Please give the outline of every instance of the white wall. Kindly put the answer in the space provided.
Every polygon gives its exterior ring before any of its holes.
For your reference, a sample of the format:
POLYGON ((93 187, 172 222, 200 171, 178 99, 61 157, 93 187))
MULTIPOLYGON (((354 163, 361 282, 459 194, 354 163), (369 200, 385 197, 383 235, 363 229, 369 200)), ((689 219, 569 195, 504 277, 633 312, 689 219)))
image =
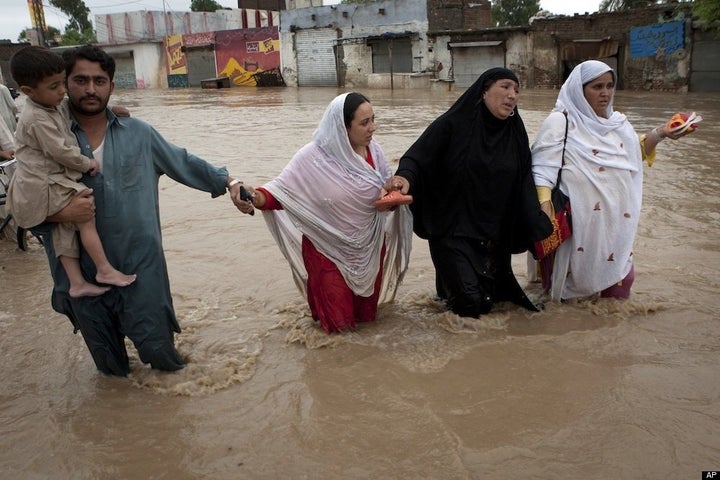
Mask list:
POLYGON ((280 17, 279 12, 260 10, 260 25, 255 20, 256 9, 232 9, 213 12, 180 12, 138 11, 94 16, 98 42, 102 44, 124 44, 144 41, 161 40, 165 35, 199 33, 247 28, 256 28, 268 26, 271 16, 275 26, 279 25, 280 17), (245 27, 242 20, 244 10, 248 19, 245 27))
POLYGON ((104 47, 105 51, 112 56, 115 52, 125 56, 128 51, 132 51, 133 60, 135 72, 135 81, 137 88, 167 88, 167 79, 163 59, 163 43, 153 42, 155 43, 136 43, 119 46, 112 46, 104 47))

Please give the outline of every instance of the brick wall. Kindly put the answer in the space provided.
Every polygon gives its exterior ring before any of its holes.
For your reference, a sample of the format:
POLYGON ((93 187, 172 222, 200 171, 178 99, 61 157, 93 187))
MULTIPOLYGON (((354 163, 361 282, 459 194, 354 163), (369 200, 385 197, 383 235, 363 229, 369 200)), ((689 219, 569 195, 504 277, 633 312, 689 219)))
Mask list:
POLYGON ((563 67, 562 69, 563 54, 568 55, 574 63, 598 56, 591 54, 587 44, 578 43, 577 40, 605 40, 606 45, 617 42, 617 52, 610 55, 617 60, 620 88, 636 90, 645 89, 678 91, 687 88, 690 71, 690 58, 687 46, 691 43, 687 35, 691 28, 686 28, 686 47, 667 55, 659 52, 654 56, 648 57, 630 58, 630 32, 633 27, 642 27, 679 19, 691 18, 689 7, 671 4, 630 10, 621 12, 586 15, 563 16, 535 19, 531 25, 532 51, 534 59, 533 71, 534 85, 538 87, 557 87, 562 83, 563 67))
POLYGON ((238 0, 237 5, 237 9, 250 9, 259 10, 280 11, 285 9, 285 0, 238 0))
POLYGON ((427 0, 428 23, 430 31, 465 30, 489 28, 491 25, 491 6, 489 0, 427 0))

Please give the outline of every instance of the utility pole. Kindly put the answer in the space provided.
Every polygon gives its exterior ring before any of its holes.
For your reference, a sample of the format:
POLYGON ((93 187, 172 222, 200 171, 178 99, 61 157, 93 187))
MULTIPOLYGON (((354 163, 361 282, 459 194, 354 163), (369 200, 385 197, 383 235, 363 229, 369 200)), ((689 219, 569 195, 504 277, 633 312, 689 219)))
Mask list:
POLYGON ((38 44, 41 46, 46 46, 46 42, 45 35, 47 31, 44 15, 42 0, 27 0, 27 2, 30 13, 32 25, 36 29, 38 44))

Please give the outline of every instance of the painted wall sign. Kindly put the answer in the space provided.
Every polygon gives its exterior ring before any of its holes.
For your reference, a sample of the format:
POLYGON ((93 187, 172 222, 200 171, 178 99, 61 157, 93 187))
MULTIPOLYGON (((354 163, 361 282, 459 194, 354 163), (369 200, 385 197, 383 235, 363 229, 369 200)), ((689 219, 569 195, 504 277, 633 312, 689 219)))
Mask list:
POLYGON ((633 58, 654 56, 659 52, 666 54, 671 53, 684 47, 684 22, 679 21, 653 25, 645 27, 637 27, 631 28, 630 35, 630 56, 633 58))

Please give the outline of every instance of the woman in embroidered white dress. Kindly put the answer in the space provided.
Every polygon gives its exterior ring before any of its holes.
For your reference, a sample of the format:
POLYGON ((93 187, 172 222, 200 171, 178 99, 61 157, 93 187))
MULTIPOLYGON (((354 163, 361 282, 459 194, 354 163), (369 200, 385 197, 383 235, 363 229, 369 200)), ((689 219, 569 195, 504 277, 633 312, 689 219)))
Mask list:
POLYGON ((657 144, 666 137, 676 139, 689 132, 675 135, 665 123, 639 139, 626 116, 613 110, 613 100, 616 84, 616 74, 607 64, 592 59, 576 66, 562 87, 553 111, 540 126, 538 136, 532 147, 533 174, 542 209, 552 216, 551 191, 555 184, 563 161, 559 190, 569 196, 571 202, 573 229, 572 236, 557 249, 554 255, 540 262, 544 286, 554 300, 586 297, 599 293, 604 297, 627 299, 634 279, 633 258, 633 244, 641 211, 643 179, 643 159, 652 165, 657 144), (564 156, 562 152, 567 125, 567 134, 564 156))
POLYGON ((391 301, 408 265, 412 236, 412 218, 406 204, 389 211, 380 211, 373 203, 386 193, 381 187, 392 174, 381 146, 373 138, 375 118, 371 103, 365 96, 354 92, 337 96, 329 105, 314 134, 314 139, 298 151, 277 178, 256 189, 248 187, 254 207, 261 209, 270 231, 290 265, 296 285, 307 298, 312 315, 327 333, 353 330, 358 322, 375 321, 379 302, 391 301))

